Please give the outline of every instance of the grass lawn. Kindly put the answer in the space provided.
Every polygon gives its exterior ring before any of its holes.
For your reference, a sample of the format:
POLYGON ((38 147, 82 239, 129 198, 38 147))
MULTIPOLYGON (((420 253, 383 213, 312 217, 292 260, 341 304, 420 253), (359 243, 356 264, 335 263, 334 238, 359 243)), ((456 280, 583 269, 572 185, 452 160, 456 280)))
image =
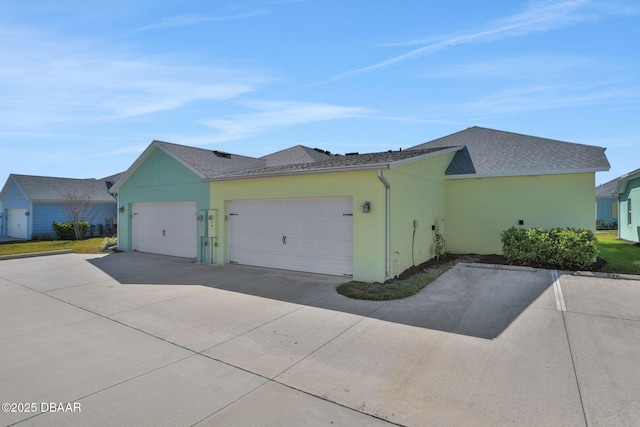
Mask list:
POLYGON ((58 240, 52 241, 34 241, 14 243, 6 243, 0 244, 0 256, 51 251, 71 249, 74 253, 82 253, 87 254, 96 253, 100 253, 103 238, 88 238, 88 239, 77 241, 58 240))
POLYGON ((608 262, 602 270, 606 272, 626 274, 633 274, 640 275, 640 245, 617 239, 617 230, 604 230, 597 231, 598 247, 600 251, 600 256, 608 262))
POLYGON ((415 294, 455 265, 455 261, 444 262, 425 269, 410 277, 405 281, 391 281, 384 283, 370 283, 351 281, 337 286, 336 290, 341 294, 348 297, 356 299, 373 300, 377 301, 398 299, 408 297, 415 294))

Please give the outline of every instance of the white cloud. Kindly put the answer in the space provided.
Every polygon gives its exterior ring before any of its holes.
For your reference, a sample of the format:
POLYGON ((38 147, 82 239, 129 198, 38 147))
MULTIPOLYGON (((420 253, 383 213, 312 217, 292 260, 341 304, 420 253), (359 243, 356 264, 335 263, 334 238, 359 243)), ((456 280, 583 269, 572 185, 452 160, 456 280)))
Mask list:
POLYGON ((204 124, 220 132, 208 142, 216 142, 233 140, 245 138, 255 134, 275 129, 309 123, 352 118, 361 118, 366 117, 370 114, 369 110, 359 107, 350 107, 319 103, 312 103, 285 101, 270 102, 260 101, 254 101, 243 104, 254 112, 234 115, 224 118, 216 118, 203 121, 204 124))
POLYGON ((547 31, 582 21, 595 19, 593 14, 588 13, 583 10, 591 4, 592 0, 566 0, 562 1, 546 0, 532 1, 523 12, 503 18, 486 27, 464 33, 430 37, 422 40, 409 42, 406 44, 424 44, 424 46, 412 50, 408 52, 368 66, 356 69, 334 76, 330 81, 340 80, 387 67, 409 60, 435 53, 452 46, 510 38, 537 32, 547 31))
POLYGON ((196 101, 224 101, 252 91, 260 84, 269 80, 264 73, 237 69, 203 65, 184 65, 188 59, 175 56, 139 56, 103 50, 90 40, 52 39, 33 30, 0 28, 0 92, 4 93, 0 101, 0 123, 6 130, 19 126, 28 126, 32 129, 44 125, 128 117, 180 108, 196 101))
POLYGON ((157 23, 144 26, 132 32, 136 33, 144 31, 193 25, 215 22, 219 22, 237 20, 249 18, 265 14, 266 12, 262 10, 255 10, 250 12, 236 15, 218 16, 214 16, 192 15, 188 14, 175 16, 164 19, 157 23))

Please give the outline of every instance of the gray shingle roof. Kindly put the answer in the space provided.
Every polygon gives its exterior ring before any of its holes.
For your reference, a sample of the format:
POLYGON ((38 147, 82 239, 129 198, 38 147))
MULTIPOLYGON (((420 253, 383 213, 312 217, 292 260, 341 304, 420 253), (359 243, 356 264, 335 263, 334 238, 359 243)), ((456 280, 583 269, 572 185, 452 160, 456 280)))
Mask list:
POLYGON ((330 155, 321 150, 314 149, 300 145, 298 145, 293 147, 283 150, 262 157, 260 158, 266 161, 266 166, 277 166, 291 164, 307 163, 325 160, 331 157, 330 155))
POLYGON ((250 178, 270 176, 291 175, 326 172, 355 169, 371 169, 381 167, 386 167, 392 163, 417 157, 445 150, 446 149, 437 147, 419 150, 403 151, 392 151, 375 153, 352 155, 337 155, 321 161, 263 167, 232 172, 212 177, 210 181, 250 178))
POLYGON ((620 179, 619 177, 607 182, 596 187, 595 192, 597 198, 613 198, 617 186, 620 179))
POLYGON ((466 148, 458 152, 446 171, 446 175, 514 175, 564 173, 608 170, 610 166, 604 152, 604 148, 537 137, 478 127, 472 127, 465 130, 410 148, 409 150, 442 147, 464 146, 466 148))
POLYGON ((192 147, 159 141, 153 141, 153 143, 174 155, 177 159, 182 160, 185 165, 190 167, 199 173, 203 178, 207 178, 221 174, 244 169, 260 167, 265 165, 265 161, 260 159, 233 154, 223 153, 218 151, 192 147))
POLYGON ((51 202, 55 203, 63 201, 72 195, 88 196, 91 201, 95 203, 116 203, 115 199, 108 191, 106 180, 62 178, 11 174, 7 184, 13 179, 25 195, 32 202, 38 202, 42 203, 51 202))

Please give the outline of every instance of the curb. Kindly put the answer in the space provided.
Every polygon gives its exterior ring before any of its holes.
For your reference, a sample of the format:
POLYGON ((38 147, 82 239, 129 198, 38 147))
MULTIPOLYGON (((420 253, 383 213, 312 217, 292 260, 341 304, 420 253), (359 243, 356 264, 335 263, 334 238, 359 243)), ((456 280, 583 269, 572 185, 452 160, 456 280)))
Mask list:
POLYGON ((28 253, 22 254, 8 255, 0 256, 0 261, 5 260, 18 259, 35 257, 46 256, 54 255, 67 254, 73 253, 73 251, 69 249, 65 250, 61 250, 42 252, 28 253))
POLYGON ((588 277, 611 279, 628 280, 640 281, 640 275, 623 274, 613 273, 592 272, 588 271, 578 271, 572 274, 575 276, 588 277))
POLYGON ((494 264, 472 263, 465 263, 466 267, 479 268, 491 269, 502 270, 521 271, 534 272, 538 271, 535 268, 522 266, 518 266, 504 265, 494 264))

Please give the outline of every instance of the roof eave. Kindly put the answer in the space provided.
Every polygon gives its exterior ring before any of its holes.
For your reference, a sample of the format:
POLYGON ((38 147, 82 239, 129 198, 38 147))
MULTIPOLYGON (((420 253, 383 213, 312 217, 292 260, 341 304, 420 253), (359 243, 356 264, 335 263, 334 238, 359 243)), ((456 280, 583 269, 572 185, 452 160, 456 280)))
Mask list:
POLYGON ((282 171, 278 172, 257 174, 237 176, 226 176, 209 178, 202 180, 205 182, 218 182, 240 180, 291 176, 327 173, 342 172, 365 170, 386 169, 390 169, 390 164, 389 162, 375 164, 352 166, 345 166, 332 168, 312 169, 289 171, 282 171))
POLYGON ((640 178, 640 170, 638 170, 622 176, 620 177, 617 185, 613 194, 616 195, 616 196, 625 192, 627 188, 629 181, 634 180, 632 179, 640 178))
POLYGON ((528 176, 551 175, 573 174, 586 173, 593 173, 597 172, 608 171, 610 168, 600 168, 574 169, 566 170, 536 171, 511 172, 497 173, 471 174, 467 174, 445 175, 445 179, 473 179, 486 178, 509 177, 528 176))

